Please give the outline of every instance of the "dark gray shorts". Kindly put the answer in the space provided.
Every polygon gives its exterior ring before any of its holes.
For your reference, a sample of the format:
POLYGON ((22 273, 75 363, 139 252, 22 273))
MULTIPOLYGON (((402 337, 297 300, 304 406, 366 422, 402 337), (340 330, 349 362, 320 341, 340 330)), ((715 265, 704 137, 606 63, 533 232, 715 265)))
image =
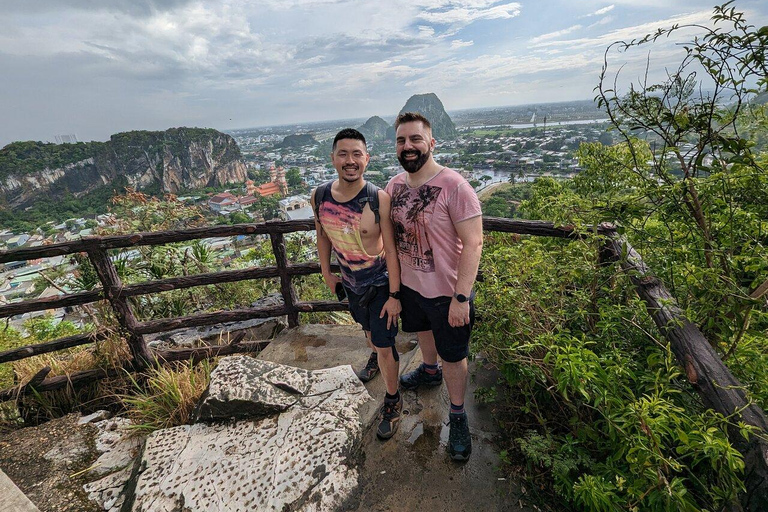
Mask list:
POLYGON ((371 335, 371 341, 374 346, 381 348, 391 347, 395 345, 395 337, 399 331, 396 324, 387 330, 387 314, 383 318, 379 318, 383 307, 389 298, 389 284, 380 286, 376 287, 376 294, 369 303, 367 308, 362 307, 359 303, 361 295, 355 293, 345 286, 345 290, 349 301, 349 309, 355 321, 359 323, 365 331, 370 331, 371 335))
POLYGON ((448 314, 452 297, 425 298, 417 292, 403 285, 401 289, 401 300, 402 310, 401 314, 402 328, 404 332, 414 332, 433 331, 437 352, 442 360, 448 362, 457 362, 467 357, 469 353, 469 343, 471 332, 475 319, 474 300, 470 300, 470 324, 460 327, 451 327, 448 321, 448 314))

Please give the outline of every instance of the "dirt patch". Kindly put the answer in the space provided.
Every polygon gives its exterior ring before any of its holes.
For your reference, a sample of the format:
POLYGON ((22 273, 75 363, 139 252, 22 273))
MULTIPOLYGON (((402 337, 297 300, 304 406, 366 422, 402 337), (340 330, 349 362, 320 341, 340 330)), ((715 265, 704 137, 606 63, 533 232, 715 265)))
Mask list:
POLYGON ((94 439, 98 429, 90 425, 78 425, 79 414, 74 413, 36 426, 0 433, 0 467, 8 476, 42 512, 96 512, 100 510, 97 505, 88 500, 81 486, 94 479, 82 471, 90 467, 99 454, 95 451, 94 439))

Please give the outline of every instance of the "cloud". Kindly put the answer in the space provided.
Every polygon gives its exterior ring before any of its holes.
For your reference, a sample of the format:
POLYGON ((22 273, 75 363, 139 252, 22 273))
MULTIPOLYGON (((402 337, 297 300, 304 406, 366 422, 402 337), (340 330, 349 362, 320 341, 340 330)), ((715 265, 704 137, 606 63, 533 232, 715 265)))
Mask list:
POLYGON ((466 5, 452 5, 447 8, 432 8, 420 14, 419 18, 430 23, 442 25, 452 25, 465 26, 480 20, 503 19, 509 19, 520 15, 522 5, 516 2, 493 6, 489 5, 489 2, 465 2, 466 5))
POLYGON ((561 30, 544 34, 533 38, 529 41, 534 45, 544 41, 555 39, 573 32, 582 28, 582 25, 577 24, 561 30))
POLYGON ((590 15, 595 16, 600 16, 607 13, 613 9, 614 9, 615 5, 609 5, 609 6, 599 9, 590 15))
MULTIPOLYGON (((661 27, 669 27, 676 25, 702 24, 711 25, 711 14, 708 10, 668 17, 670 18, 616 29, 592 38, 567 39, 559 40, 540 39, 533 44, 537 46, 563 46, 575 51, 587 48, 598 48, 603 49, 617 41, 628 41, 655 32, 661 27)), ((678 36, 690 35, 691 29, 680 29, 678 36)))
POLYGON ((463 41, 459 39, 455 40, 451 40, 451 48, 453 49, 457 49, 459 48, 472 46, 475 43, 472 41, 463 41))
POLYGON ((614 16, 610 15, 606 16, 591 24, 587 27, 588 29, 607 24, 615 20, 616 19, 614 16))
POLYGON ((195 0, 112 0, 108 1, 100 0, 38 0, 32 1, 0 0, 0 11, 6 14, 12 14, 16 13, 30 15, 53 12, 76 10, 91 12, 110 12, 126 14, 138 17, 147 17, 159 12, 167 12, 190 3, 195 0))

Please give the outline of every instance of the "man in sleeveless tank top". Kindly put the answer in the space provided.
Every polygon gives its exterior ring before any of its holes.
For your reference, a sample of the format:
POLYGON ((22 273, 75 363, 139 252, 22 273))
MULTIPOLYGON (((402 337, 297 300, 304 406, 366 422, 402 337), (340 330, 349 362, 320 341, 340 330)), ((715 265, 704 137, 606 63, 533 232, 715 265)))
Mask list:
POLYGON ((473 289, 482 249, 482 214, 479 201, 473 189, 460 174, 437 163, 432 154, 436 143, 428 120, 422 114, 407 112, 399 115, 395 122, 397 157, 405 171, 392 178, 386 188, 391 197, 391 212, 401 270, 402 329, 407 332, 416 332, 424 361, 417 369, 402 376, 399 381, 404 389, 415 389, 421 386, 439 386, 445 381, 451 404, 448 416, 450 423, 448 450, 453 460, 466 461, 471 454, 471 437, 464 405, 470 336, 474 320, 473 289), (442 371, 438 365, 438 356, 442 361, 442 371))
POLYGON ((399 298, 400 272, 391 220, 389 195, 378 189, 379 223, 370 207, 363 174, 370 159, 364 136, 355 129, 344 129, 335 136, 332 149, 331 159, 339 177, 329 186, 320 187, 312 192, 312 206, 316 212, 317 248, 324 281, 333 292, 341 282, 349 301, 349 308, 355 321, 361 324, 372 352, 366 367, 358 373, 364 382, 372 378, 376 368, 380 368, 386 387, 386 395, 381 409, 377 435, 382 439, 389 439, 397 431, 403 402, 398 387, 399 359, 395 346, 398 318, 401 311, 399 298), (330 261, 332 251, 341 269, 341 279, 330 271, 330 261))

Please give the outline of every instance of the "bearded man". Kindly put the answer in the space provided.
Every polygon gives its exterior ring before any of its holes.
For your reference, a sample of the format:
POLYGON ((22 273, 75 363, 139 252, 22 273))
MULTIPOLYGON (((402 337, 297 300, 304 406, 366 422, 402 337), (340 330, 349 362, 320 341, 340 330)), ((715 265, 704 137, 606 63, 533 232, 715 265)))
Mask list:
POLYGON ((438 386, 445 380, 451 404, 449 413, 450 427, 448 450, 453 460, 466 461, 471 454, 471 437, 464 405, 467 382, 467 361, 471 331, 474 321, 474 283, 482 250, 482 212, 476 193, 466 180, 458 173, 437 163, 432 156, 436 144, 429 122, 422 114, 407 112, 399 115, 395 122, 397 158, 405 171, 392 178, 385 189, 391 197, 391 212, 401 271, 402 330, 417 333, 424 362, 415 370, 399 377, 403 389, 415 389, 421 386, 438 386), (442 361, 442 369, 438 364, 438 356, 442 361))

